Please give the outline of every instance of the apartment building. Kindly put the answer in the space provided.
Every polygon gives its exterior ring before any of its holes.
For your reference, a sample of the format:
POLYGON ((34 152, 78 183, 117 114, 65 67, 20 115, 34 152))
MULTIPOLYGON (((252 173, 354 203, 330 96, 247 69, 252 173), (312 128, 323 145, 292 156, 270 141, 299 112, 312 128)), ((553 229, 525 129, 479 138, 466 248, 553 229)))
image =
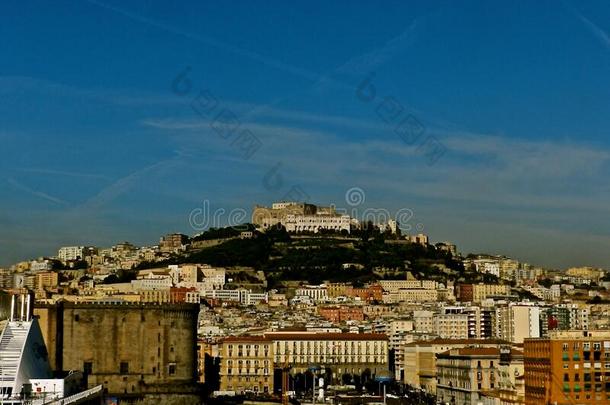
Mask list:
POLYGON ((314 364, 329 371, 333 383, 339 382, 343 374, 361 374, 366 368, 373 374, 388 370, 388 339, 386 335, 376 334, 328 333, 310 332, 282 332, 267 332, 262 336, 243 336, 226 338, 221 344, 220 353, 220 366, 221 390, 241 392, 274 392, 274 370, 282 367, 286 364, 291 364, 291 373, 301 373, 307 371, 314 364))
POLYGON ((525 379, 525 405, 552 404, 610 404, 610 331, 550 331, 548 337, 535 339, 525 339, 524 344, 525 379))
POLYGON ((495 347, 468 347, 456 348, 437 354, 436 358, 437 378, 436 394, 439 401, 457 405, 477 405, 484 402, 484 397, 502 399, 511 403, 523 401, 524 393, 524 387, 519 378, 523 376, 523 353, 506 346, 501 348, 495 347), (510 396, 505 392, 510 391, 510 396))
POLYGON ((305 332, 269 332, 264 335, 273 340, 274 363, 281 364, 287 362, 292 365, 292 372, 305 372, 311 364, 315 364, 332 369, 333 379, 338 379, 344 374, 361 374, 365 369, 369 369, 372 374, 388 369, 388 338, 386 334, 370 333, 327 333, 305 332))
POLYGON ((146 275, 140 278, 131 281, 132 289, 137 291, 144 290, 169 290, 173 285, 172 279, 169 275, 161 274, 155 274, 151 272, 146 275))
POLYGON ((491 296, 505 296, 510 294, 510 286, 502 284, 486 284, 480 283, 478 284, 460 284, 458 287, 458 297, 461 302, 466 302, 479 303, 491 296))
POLYGON ((58 254, 58 258, 63 262, 79 260, 84 259, 86 250, 86 247, 82 246, 71 246, 69 247, 63 247, 59 249, 58 254))
POLYGON ((494 326, 495 310, 491 308, 476 306, 449 306, 442 309, 442 313, 447 315, 452 314, 457 314, 466 315, 468 320, 468 334, 467 338, 476 338, 481 339, 494 337, 494 326))
POLYGON ((225 391, 267 393, 273 392, 273 378, 274 374, 273 355, 273 343, 270 338, 263 336, 242 336, 238 337, 228 337, 222 342, 220 350, 220 390, 225 391))
POLYGON ((200 291, 200 295, 205 298, 211 300, 229 301, 238 302, 242 305, 255 305, 261 302, 268 302, 268 293, 256 293, 246 289, 226 290, 222 289, 220 290, 208 290, 200 291))
POLYGON ((403 344, 402 350, 403 358, 402 364, 396 364, 396 375, 405 383, 415 387, 424 389, 432 394, 436 393, 437 381, 436 355, 454 348, 469 347, 496 348, 500 345, 504 345, 508 343, 502 340, 488 339, 438 339, 412 342, 403 344))
POLYGON ((432 333, 434 330, 434 312, 427 310, 415 310, 413 313, 414 330, 418 332, 425 333, 432 333))
POLYGON ((377 282, 381 285, 381 286, 385 292, 396 292, 400 290, 407 289, 420 289, 433 290, 437 288, 437 282, 432 280, 381 280, 377 282))
POLYGON ((430 289, 417 288, 413 289, 401 289, 383 295, 383 303, 390 303, 409 302, 413 303, 424 302, 434 302, 438 301, 438 291, 435 289, 430 289))
POLYGON ((523 303, 511 303, 507 305, 497 307, 495 311, 496 320, 495 331, 496 338, 502 339, 516 343, 522 343, 525 338, 534 338, 542 336, 541 319, 542 310, 538 305, 523 303))
POLYGON ((365 317, 362 307, 344 306, 333 306, 331 307, 318 307, 318 314, 323 318, 331 322, 336 323, 355 320, 356 321, 363 321, 365 317))
POLYGON ((347 283, 327 283, 326 285, 327 289, 327 293, 328 297, 332 298, 336 298, 342 296, 346 296, 348 287, 351 287, 351 284, 347 283))
POLYGON ((457 313, 445 313, 441 314, 435 315, 433 319, 433 329, 435 334, 444 339, 469 339, 469 318, 467 314, 457 313))
POLYGON ((54 289, 58 287, 59 280, 57 272, 49 271, 45 272, 39 272, 35 274, 36 278, 36 286, 38 290, 54 289))
POLYGON ((317 286, 304 286, 295 290, 295 296, 304 296, 308 297, 315 302, 326 301, 328 297, 327 293, 327 289, 325 285, 321 285, 317 286))

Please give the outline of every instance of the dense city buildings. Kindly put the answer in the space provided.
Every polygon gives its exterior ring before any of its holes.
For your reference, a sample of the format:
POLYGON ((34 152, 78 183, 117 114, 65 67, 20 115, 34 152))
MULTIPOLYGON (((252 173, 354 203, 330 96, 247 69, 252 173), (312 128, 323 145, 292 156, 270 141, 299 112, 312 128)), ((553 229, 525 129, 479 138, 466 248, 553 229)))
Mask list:
POLYGON ((125 241, 108 248, 74 246, 61 248, 56 257, 41 257, 0 269, 0 282, 4 291, 27 291, 47 353, 50 372, 61 373, 69 369, 82 374, 80 390, 99 390, 122 401, 141 400, 161 403, 171 395, 195 403, 201 398, 245 395, 262 400, 285 398, 286 393, 301 399, 315 395, 320 402, 328 395, 381 394, 382 385, 394 395, 416 391, 431 403, 500 405, 534 403, 602 403, 607 400, 610 299, 608 275, 604 270, 585 267, 562 271, 541 269, 511 258, 481 254, 462 257, 452 242, 430 243, 427 235, 400 235, 397 222, 386 220, 368 229, 351 217, 344 221, 335 208, 302 203, 283 202, 255 209, 257 227, 211 229, 191 238, 182 234, 165 234, 157 246, 140 247, 125 241))

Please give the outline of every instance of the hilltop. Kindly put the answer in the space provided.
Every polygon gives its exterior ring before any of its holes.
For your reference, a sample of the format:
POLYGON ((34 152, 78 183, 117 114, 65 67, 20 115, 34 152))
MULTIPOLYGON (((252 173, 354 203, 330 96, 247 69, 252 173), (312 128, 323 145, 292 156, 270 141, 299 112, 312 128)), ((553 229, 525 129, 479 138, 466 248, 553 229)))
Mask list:
POLYGON ((141 269, 183 263, 199 263, 225 267, 246 266, 264 272, 270 287, 279 286, 286 281, 301 280, 315 285, 324 281, 337 282, 351 282, 357 285, 381 279, 405 278, 409 272, 414 278, 435 280, 445 284, 449 281, 477 281, 498 282, 494 276, 466 272, 459 258, 446 251, 429 244, 412 243, 394 235, 373 231, 359 231, 351 234, 326 232, 315 234, 290 234, 282 227, 272 227, 263 232, 256 230, 253 225, 247 224, 238 227, 212 229, 192 238, 188 250, 161 262, 146 262, 137 267, 141 269), (245 231, 251 233, 245 238, 239 236, 245 231))

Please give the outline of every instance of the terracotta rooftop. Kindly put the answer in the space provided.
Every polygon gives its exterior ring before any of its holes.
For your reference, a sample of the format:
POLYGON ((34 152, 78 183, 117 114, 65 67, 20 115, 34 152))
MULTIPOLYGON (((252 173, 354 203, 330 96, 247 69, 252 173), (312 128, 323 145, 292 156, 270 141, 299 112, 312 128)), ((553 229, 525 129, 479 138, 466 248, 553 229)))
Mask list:
POLYGON ((427 346, 447 344, 449 345, 454 344, 468 344, 497 345, 510 344, 510 342, 498 339, 447 339, 437 338, 437 339, 422 341, 417 341, 406 344, 405 346, 409 347, 418 346, 427 346))
MULTIPOLYGON (((466 356, 500 356, 500 349, 491 347, 465 347, 463 348, 452 349, 439 354, 438 353, 438 357, 466 356)), ((523 352, 517 350, 511 349, 511 356, 522 356, 523 352)))
POLYGON ((333 340, 346 341, 353 340, 362 341, 366 340, 387 341, 388 337, 384 334, 368 333, 358 334, 360 333, 312 333, 302 332, 284 333, 272 332, 265 335, 267 337, 274 340, 333 340))
POLYGON ((242 336, 231 336, 224 339, 223 338, 223 342, 237 342, 235 343, 242 342, 268 342, 272 340, 264 336, 258 336, 244 335, 242 336))

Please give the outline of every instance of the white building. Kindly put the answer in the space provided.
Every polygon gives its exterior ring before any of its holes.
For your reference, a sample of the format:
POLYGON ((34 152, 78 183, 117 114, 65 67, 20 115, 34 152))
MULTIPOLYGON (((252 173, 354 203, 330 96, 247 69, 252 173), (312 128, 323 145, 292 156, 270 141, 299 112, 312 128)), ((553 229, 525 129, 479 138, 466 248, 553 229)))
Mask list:
POLYGON ((590 309, 588 305, 570 304, 564 303, 566 304, 559 304, 558 306, 563 308, 567 308, 570 312, 570 329, 575 330, 589 330, 589 325, 590 309))
POLYGON ((417 310, 413 312, 414 330, 421 333, 432 333, 434 329, 434 314, 432 311, 424 310, 417 310))
POLYGON ((383 302, 389 304, 393 303, 406 302, 410 302, 414 303, 419 302, 434 302, 438 301, 438 290, 432 289, 414 288, 416 289, 402 289, 389 293, 383 295, 383 302))
POLYGON ((475 268, 476 272, 486 274, 490 274, 500 278, 500 263, 495 260, 478 259, 473 261, 475 268))
POLYGON ((505 340, 515 343, 523 343, 525 338, 537 338, 541 336, 540 322, 541 308, 537 305, 525 303, 510 303, 509 306, 496 307, 496 337, 505 340))
POLYGON ((83 259, 85 255, 85 246, 71 246, 69 247, 63 247, 59 249, 58 254, 58 258, 63 262, 72 261, 76 260, 83 259))
POLYGON ((437 289, 437 282, 432 280, 379 280, 378 283, 380 284, 384 291, 391 292, 396 292, 402 289, 437 289))
POLYGON ((35 260, 30 262, 30 270, 33 272, 45 271, 52 270, 53 266, 51 261, 46 259, 42 259, 38 260, 35 260))
POLYGON ((137 291, 140 290, 169 290, 173 285, 172 279, 170 275, 157 275, 151 272, 142 278, 136 280, 132 280, 131 283, 132 289, 137 291))
POLYGON ((283 223, 282 223, 288 232, 312 232, 316 233, 322 230, 332 230, 338 232, 343 231, 350 232, 351 219, 349 215, 317 215, 287 215, 283 223))
POLYGON ((254 293, 250 290, 240 289, 236 290, 211 290, 201 291, 201 297, 209 299, 215 299, 223 301, 232 301, 241 303, 243 305, 255 305, 261 302, 268 302, 268 293, 254 293))
POLYGON ((309 297, 313 302, 322 302, 328 300, 327 289, 325 285, 320 285, 318 286, 304 286, 300 288, 296 289, 295 294, 296 297, 305 296, 309 297))
POLYGON ((437 315, 433 318, 434 332, 435 334, 444 339, 467 339, 469 336, 469 316, 466 314, 441 314, 437 315))

